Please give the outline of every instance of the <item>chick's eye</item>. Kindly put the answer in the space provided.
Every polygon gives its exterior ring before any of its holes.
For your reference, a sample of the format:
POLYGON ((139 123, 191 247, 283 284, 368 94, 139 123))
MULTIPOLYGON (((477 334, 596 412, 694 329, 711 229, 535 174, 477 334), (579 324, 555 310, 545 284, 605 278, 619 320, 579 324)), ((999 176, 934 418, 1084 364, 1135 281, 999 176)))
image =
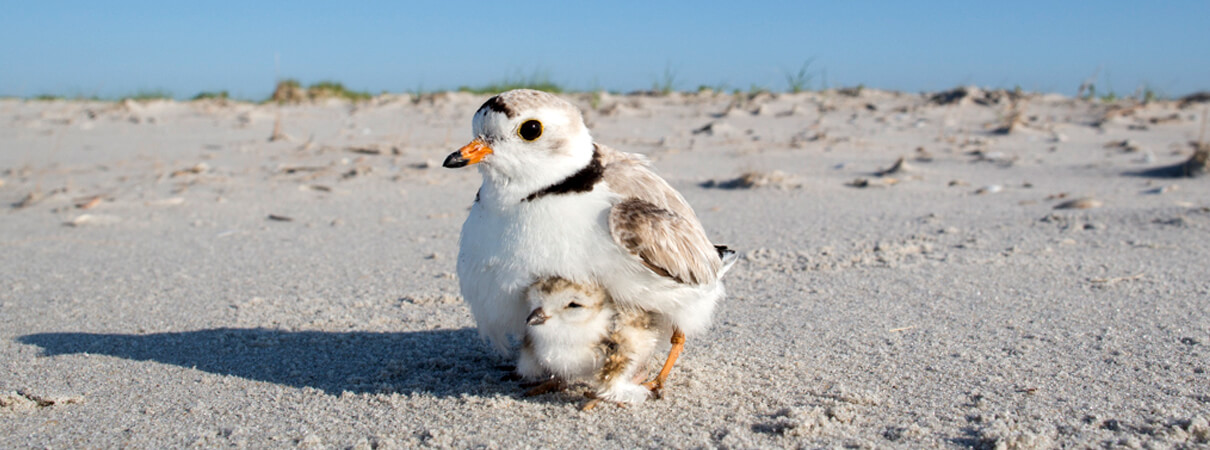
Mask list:
POLYGON ((521 124, 518 130, 518 135, 527 141, 533 141, 539 138, 543 131, 543 126, 538 120, 527 120, 521 124))
POLYGON ((569 304, 566 306, 569 308, 580 308, 583 306, 578 303, 573 302, 569 304))

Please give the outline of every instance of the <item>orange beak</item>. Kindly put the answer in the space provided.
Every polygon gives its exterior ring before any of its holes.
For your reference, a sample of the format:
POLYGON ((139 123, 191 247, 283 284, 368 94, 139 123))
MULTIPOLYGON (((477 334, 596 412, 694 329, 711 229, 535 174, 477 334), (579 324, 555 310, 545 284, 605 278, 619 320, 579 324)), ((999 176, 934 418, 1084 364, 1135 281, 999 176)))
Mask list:
POLYGON ((443 166, 447 168, 457 168, 478 163, 485 157, 494 152, 491 148, 479 138, 476 138, 458 151, 451 154, 444 161, 443 166))

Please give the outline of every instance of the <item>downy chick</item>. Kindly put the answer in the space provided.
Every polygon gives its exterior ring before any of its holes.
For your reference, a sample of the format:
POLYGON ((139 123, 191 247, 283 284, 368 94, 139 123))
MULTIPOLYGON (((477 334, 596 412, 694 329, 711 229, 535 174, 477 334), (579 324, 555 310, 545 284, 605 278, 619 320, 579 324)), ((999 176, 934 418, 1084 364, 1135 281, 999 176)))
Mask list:
POLYGON ((601 286, 575 283, 562 278, 542 278, 527 289, 526 298, 531 308, 518 364, 518 372, 526 378, 537 379, 552 376, 564 382, 584 382, 591 386, 597 398, 620 403, 640 403, 652 395, 650 390, 635 381, 644 375, 658 344, 672 334, 671 324, 657 315, 649 312, 618 308, 601 286))

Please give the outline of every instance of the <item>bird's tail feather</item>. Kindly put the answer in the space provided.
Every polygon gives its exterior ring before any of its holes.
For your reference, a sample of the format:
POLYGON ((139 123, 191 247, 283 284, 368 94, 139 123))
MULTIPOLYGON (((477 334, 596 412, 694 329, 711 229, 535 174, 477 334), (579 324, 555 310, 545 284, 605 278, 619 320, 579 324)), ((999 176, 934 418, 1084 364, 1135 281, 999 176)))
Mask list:
POLYGON ((718 253, 720 258, 723 262, 723 265, 718 274, 720 279, 735 263, 738 259, 738 254, 724 245, 715 245, 715 248, 718 253))

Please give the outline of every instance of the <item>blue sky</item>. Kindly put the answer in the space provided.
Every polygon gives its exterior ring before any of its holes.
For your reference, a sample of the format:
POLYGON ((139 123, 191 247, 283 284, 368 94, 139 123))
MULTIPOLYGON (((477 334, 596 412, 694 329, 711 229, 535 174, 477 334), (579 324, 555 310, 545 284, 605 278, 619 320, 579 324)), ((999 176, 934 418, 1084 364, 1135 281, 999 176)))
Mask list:
POLYGON ((1129 94, 1145 83, 1172 97, 1210 88, 1210 1, 1133 2, 1127 1, 910 2, 906 1, 757 2, 621 2, 602 5, 577 2, 371 2, 339 5, 335 2, 129 2, 0 0, 0 95, 32 96, 44 93, 114 97, 157 88, 185 98, 204 90, 228 90, 235 96, 260 99, 268 95, 277 76, 298 78, 303 84, 332 78, 358 90, 403 92, 475 85, 539 72, 572 89, 601 88, 624 91, 649 88, 670 68, 680 89, 695 89, 698 85, 786 89, 784 71, 795 70, 810 57, 830 86, 857 85, 909 91, 938 90, 968 84, 1074 94, 1081 81, 1096 74, 1098 90, 1129 94))

